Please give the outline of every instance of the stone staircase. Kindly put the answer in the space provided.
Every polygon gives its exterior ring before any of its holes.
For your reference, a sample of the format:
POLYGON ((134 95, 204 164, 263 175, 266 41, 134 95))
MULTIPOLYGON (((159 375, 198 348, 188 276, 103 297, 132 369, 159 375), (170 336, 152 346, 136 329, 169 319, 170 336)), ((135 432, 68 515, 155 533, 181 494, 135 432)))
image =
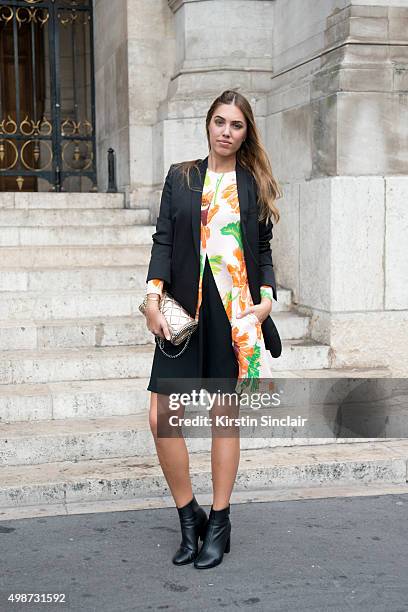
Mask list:
MULTIPOLYGON (((159 495, 167 486, 159 473, 151 474, 157 467, 154 445, 148 425, 148 393, 146 389, 155 344, 137 308, 143 297, 154 226, 149 225, 148 209, 124 210, 123 194, 78 194, 2 193, 0 197, 0 508, 127 498, 140 494, 159 495)), ((283 340, 283 355, 272 362, 277 376, 299 376, 305 371, 330 368, 330 347, 315 342, 308 337, 309 319, 292 310, 290 291, 280 288, 274 306, 274 319, 283 340)), ((191 450, 206 461, 209 440, 188 440, 191 450)), ((243 442, 243 452, 255 452, 253 439, 243 442)), ((257 441, 259 452, 268 442, 257 441)))

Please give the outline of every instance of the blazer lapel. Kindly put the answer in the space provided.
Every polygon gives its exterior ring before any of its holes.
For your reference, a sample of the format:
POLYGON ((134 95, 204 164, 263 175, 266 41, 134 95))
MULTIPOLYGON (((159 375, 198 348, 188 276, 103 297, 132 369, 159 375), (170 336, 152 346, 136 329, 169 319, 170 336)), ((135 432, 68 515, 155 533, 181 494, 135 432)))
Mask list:
MULTIPOLYGON (((198 259, 200 255, 201 208, 201 201, 205 177, 208 165, 208 155, 205 159, 199 160, 198 164, 200 171, 200 179, 195 171, 191 174, 194 178, 192 182, 191 199, 191 217, 193 242, 198 259)), ((237 188, 240 210, 242 232, 246 235, 246 224, 249 206, 248 191, 249 183, 247 179, 247 174, 245 168, 236 160, 236 174, 237 188)))
POLYGON ((247 218, 249 207, 249 203, 248 192, 249 182, 247 176, 247 172, 237 159, 236 166, 236 175, 238 198, 239 202, 241 225, 242 231, 246 236, 246 230, 247 218))
POLYGON ((208 155, 205 159, 199 160, 198 165, 200 172, 200 179, 193 169, 192 175, 193 178, 192 183, 193 190, 190 190, 191 198, 191 211, 192 233, 195 250, 198 258, 200 255, 200 243, 201 221, 201 202, 205 176, 208 165, 208 155))

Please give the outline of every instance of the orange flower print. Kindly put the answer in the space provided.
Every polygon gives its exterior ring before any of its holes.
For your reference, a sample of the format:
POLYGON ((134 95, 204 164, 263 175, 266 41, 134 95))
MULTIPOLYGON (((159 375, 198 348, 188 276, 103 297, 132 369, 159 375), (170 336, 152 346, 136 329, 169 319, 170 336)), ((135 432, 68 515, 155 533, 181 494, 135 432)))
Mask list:
POLYGON ((245 284, 239 288, 239 304, 240 310, 241 312, 252 305, 252 298, 250 293, 250 289, 248 284, 245 284))
POLYGON ((214 191, 210 190, 209 190, 202 192, 201 205, 202 209, 203 207, 208 208, 212 201, 214 196, 214 191))
POLYGON ((209 209, 214 195, 214 191, 207 191, 202 194, 201 205, 201 223, 203 226, 207 226, 209 209))
POLYGON ((160 287, 163 281, 160 279, 151 279, 152 284, 156 287, 160 287))
POLYGON ((224 306, 229 320, 231 321, 232 317, 232 292, 228 291, 225 296, 224 301, 224 306))
POLYGON ((226 187, 222 192, 222 196, 228 203, 233 213, 239 213, 239 204, 237 188, 236 183, 232 183, 226 187))
POLYGON ((246 276, 246 271, 245 264, 241 250, 237 247, 233 252, 235 257, 238 262, 238 265, 227 264, 228 271, 230 272, 232 278, 233 286, 239 287, 245 284, 247 275, 246 276))
POLYGON ((203 194, 201 204, 201 234, 200 236, 202 248, 205 249, 210 236, 210 222, 219 209, 218 203, 210 207, 214 193, 215 192, 209 191, 203 194))
POLYGON ((209 223, 214 216, 218 211, 220 207, 218 206, 220 205, 216 204, 209 209, 207 219, 207 223, 209 223))
POLYGON ((202 225, 201 228, 201 237, 200 235, 202 249, 206 249, 207 243, 208 238, 209 240, 210 234, 210 228, 207 226, 202 225))
POLYGON ((238 262, 238 265, 227 264, 227 268, 232 278, 233 287, 239 288, 240 292, 239 302, 241 311, 246 308, 250 299, 250 295, 246 268, 243 253, 238 246, 234 251, 235 257, 238 262))
POLYGON ((261 323, 258 321, 256 324, 257 340, 261 340, 262 338, 262 334, 261 323))
POLYGON ((232 335, 233 347, 238 363, 239 367, 239 378, 245 378, 248 368, 248 362, 247 358, 249 358, 253 355, 254 347, 248 345, 249 337, 248 332, 245 332, 240 335, 240 331, 238 327, 233 326, 231 331, 232 335))

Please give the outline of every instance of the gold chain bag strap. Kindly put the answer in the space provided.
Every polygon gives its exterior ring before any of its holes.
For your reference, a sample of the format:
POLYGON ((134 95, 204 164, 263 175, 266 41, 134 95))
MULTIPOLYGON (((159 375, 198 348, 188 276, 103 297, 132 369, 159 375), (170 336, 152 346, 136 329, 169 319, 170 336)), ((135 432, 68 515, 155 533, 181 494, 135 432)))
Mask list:
MULTIPOLYGON (((168 292, 164 291, 158 308, 165 318, 171 335, 170 342, 176 346, 180 345, 186 339, 186 343, 180 352, 174 355, 165 352, 164 347, 164 341, 162 338, 155 336, 156 342, 163 354, 170 358, 175 358, 180 356, 186 349, 193 333, 196 329, 198 325, 198 321, 192 317, 168 292)), ((147 303, 147 294, 138 309, 145 315, 147 303)))

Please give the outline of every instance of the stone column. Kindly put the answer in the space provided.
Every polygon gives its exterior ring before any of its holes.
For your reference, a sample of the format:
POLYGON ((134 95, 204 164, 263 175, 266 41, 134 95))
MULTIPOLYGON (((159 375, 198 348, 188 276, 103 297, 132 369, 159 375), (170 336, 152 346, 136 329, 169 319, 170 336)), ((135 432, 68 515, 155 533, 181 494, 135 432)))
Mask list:
POLYGON ((171 163, 194 156, 206 155, 205 116, 211 101, 226 88, 238 88, 251 98, 261 129, 263 128, 264 94, 269 89, 273 66, 272 61, 273 0, 148 0, 95 0, 96 95, 99 189, 105 190, 107 182, 106 152, 110 145, 116 150, 118 163, 118 187, 127 193, 127 205, 131 207, 150 206, 154 220, 164 176, 171 163))
POLYGON ((99 184, 101 190, 106 189, 107 179, 106 152, 111 145, 117 152, 118 188, 126 193, 128 207, 146 207, 157 194, 152 192, 154 168, 152 148, 153 135, 156 129, 158 104, 166 98, 168 85, 174 62, 174 42, 173 17, 166 0, 96 0, 95 7, 96 98, 99 184))
POLYGON ((274 74, 271 91, 267 98, 268 113, 267 118, 268 148, 275 162, 275 172, 284 183, 285 199, 281 202, 282 222, 275 230, 275 256, 278 282, 292 289, 300 310, 312 315, 312 337, 331 344, 333 365, 375 366, 390 365, 396 370, 407 372, 408 342, 408 290, 405 280, 408 276, 408 250, 405 245, 408 225, 408 186, 407 167, 408 111, 408 6, 407 0, 374 2, 342 0, 309 1, 277 0, 274 27, 274 74))
POLYGON ((158 124, 154 142, 154 150, 157 154, 155 166, 158 181, 172 162, 206 156, 208 151, 205 130, 205 117, 212 100, 225 89, 234 88, 249 96, 259 117, 261 128, 264 109, 264 94, 269 88, 273 69, 272 52, 273 8, 274 0, 204 0, 167 0, 174 14, 176 41, 175 67, 170 81, 167 98, 160 106, 158 124))
POLYGON ((98 185, 100 191, 106 191, 108 180, 107 173, 107 150, 111 147, 115 150, 117 157, 118 185, 119 191, 129 184, 130 177, 129 156, 129 102, 127 21, 128 17, 126 0, 116 0, 112 2, 108 0, 96 0, 94 7, 95 68, 96 114, 97 159, 98 185))

